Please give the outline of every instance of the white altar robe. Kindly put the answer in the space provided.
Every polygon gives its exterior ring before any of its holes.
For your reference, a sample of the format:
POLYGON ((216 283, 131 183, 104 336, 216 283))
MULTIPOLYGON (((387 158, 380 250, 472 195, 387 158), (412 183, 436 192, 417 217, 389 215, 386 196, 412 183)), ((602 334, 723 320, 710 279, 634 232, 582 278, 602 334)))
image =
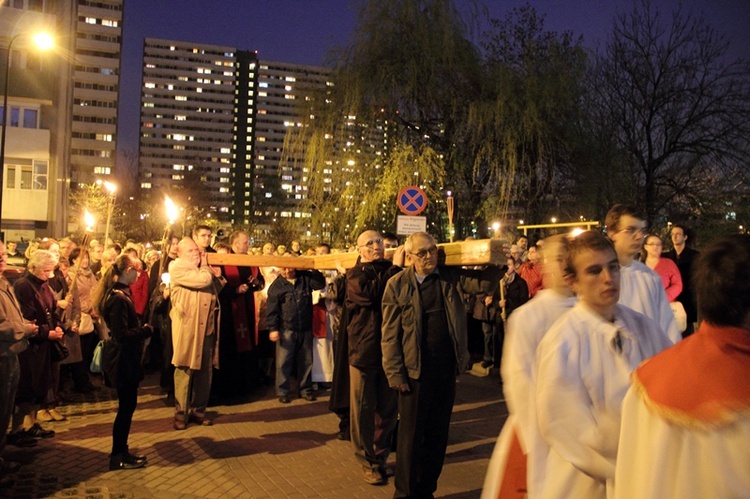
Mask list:
POLYGON ((669 304, 661 279, 658 274, 640 261, 634 260, 628 267, 621 267, 620 278, 620 296, 619 303, 645 315, 657 322, 673 343, 680 341, 682 337, 669 304))
POLYGON ((543 498, 605 498, 614 478, 619 435, 621 403, 629 386, 629 374, 644 360, 670 346, 671 342, 654 321, 621 305, 616 306, 614 323, 608 322, 581 301, 552 326, 541 342, 537 351, 537 412, 540 431, 549 448, 541 494, 543 498), (618 329, 620 333, 621 352, 617 351, 615 339, 618 329))

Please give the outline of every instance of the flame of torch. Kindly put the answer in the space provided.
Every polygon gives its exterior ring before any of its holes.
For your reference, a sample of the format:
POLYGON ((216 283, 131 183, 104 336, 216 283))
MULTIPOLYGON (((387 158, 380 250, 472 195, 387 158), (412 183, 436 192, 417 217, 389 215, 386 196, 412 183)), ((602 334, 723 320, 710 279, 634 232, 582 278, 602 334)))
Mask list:
POLYGON ((172 201, 169 197, 165 197, 165 205, 168 221, 169 219, 169 225, 172 225, 179 216, 179 209, 172 201))
POLYGON ((84 215, 84 221, 86 228, 86 232, 93 232, 93 228, 95 225, 95 219, 93 215, 87 210, 85 210, 84 215))

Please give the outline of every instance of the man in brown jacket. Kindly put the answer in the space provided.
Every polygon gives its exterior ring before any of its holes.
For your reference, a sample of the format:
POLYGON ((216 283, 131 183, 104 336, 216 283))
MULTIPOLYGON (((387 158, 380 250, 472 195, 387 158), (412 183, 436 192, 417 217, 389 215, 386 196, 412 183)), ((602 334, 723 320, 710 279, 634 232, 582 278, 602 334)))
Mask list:
POLYGON ((218 293, 227 281, 221 276, 221 269, 208 266, 205 253, 200 251, 194 240, 185 237, 178 245, 178 257, 170 266, 171 307, 170 316, 172 323, 173 355, 175 390, 175 410, 174 429, 183 431, 189 421, 202 425, 211 425, 212 421, 204 416, 210 393, 212 366, 218 368, 218 344, 217 337, 219 333, 220 309, 218 293))

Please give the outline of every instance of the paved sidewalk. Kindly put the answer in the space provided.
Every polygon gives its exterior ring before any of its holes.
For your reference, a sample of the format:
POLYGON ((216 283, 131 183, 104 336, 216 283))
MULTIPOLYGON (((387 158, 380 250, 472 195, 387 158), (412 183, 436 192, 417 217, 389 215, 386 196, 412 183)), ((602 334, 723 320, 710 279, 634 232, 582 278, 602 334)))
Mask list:
MULTIPOLYGON (((315 403, 297 399, 288 405, 281 405, 270 389, 263 389, 245 403, 210 408, 209 415, 215 415, 214 427, 189 426, 185 432, 172 430, 173 409, 166 406, 158 387, 158 376, 150 375, 142 384, 129 442, 132 449, 149 457, 148 467, 138 470, 108 472, 108 455, 111 444, 111 429, 116 410, 113 390, 103 388, 94 395, 79 398, 60 409, 70 418, 65 422, 44 424, 57 432, 56 438, 40 441, 35 448, 25 449, 7 446, 3 457, 23 463, 13 488, 0 491, 0 496, 15 498, 53 497, 80 498, 278 498, 293 497, 362 498, 393 497, 393 484, 377 487, 365 483, 349 442, 336 440, 338 418, 327 410, 328 396, 324 393, 315 403)), ((479 496, 487 464, 500 428, 507 415, 496 371, 489 377, 460 376, 445 465, 436 497, 474 498, 479 496)))

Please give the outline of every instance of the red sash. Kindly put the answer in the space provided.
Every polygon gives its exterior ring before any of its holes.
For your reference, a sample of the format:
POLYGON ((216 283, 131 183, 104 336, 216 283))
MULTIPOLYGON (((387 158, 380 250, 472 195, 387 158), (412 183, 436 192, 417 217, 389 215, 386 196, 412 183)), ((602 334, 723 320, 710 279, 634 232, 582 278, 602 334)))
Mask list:
MULTIPOLYGON (((231 301, 231 309, 232 313, 234 330, 238 353, 250 351, 254 343, 257 345, 257 329, 253 326, 255 342, 252 341, 250 326, 246 304, 246 294, 236 294, 231 301)), ((247 283, 242 281, 239 272, 239 268, 235 266, 224 266, 227 282, 234 290, 241 285, 247 283)), ((257 268, 252 267, 251 270, 253 276, 257 275, 257 268)), ((246 293, 253 293, 250 289, 246 293)))
POLYGON ((325 304, 318 303, 313 305, 313 318, 312 327, 313 337, 318 338, 327 338, 326 317, 326 308, 325 304))
POLYGON ((503 472, 503 477, 501 487, 498 492, 497 499, 521 499, 526 496, 527 488, 527 459, 522 450, 516 428, 513 433, 505 470, 503 472))

